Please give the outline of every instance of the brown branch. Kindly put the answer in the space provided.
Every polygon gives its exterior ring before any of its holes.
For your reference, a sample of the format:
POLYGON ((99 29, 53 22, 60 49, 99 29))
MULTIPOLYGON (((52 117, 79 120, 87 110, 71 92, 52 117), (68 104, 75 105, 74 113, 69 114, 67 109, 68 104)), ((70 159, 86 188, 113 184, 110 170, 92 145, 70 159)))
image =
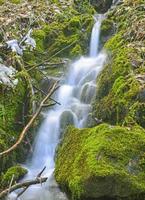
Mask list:
POLYGON ((41 177, 42 173, 45 171, 46 167, 46 166, 38 173, 37 178, 41 177))
MULTIPOLYGON (((17 200, 18 198, 19 197, 28 189, 30 185, 29 185, 25 187, 24 188, 17 196, 17 200)), ((45 171, 46 167, 46 165, 38 174, 36 178, 36 179, 40 178, 43 172, 45 171)), ((41 180, 40 182, 42 183, 41 180)))
POLYGON ((50 107, 56 105, 56 103, 51 103, 53 104, 43 104, 43 107, 50 107))
POLYGON ((13 173, 9 186, 8 190, 9 188, 8 193, 9 194, 10 193, 10 189, 12 185, 14 177, 14 175, 13 173))
POLYGON ((16 200, 29 188, 29 186, 25 186, 27 187, 23 187, 25 188, 17 195, 16 200))
POLYGON ((40 104, 40 105, 37 110, 36 113, 35 113, 27 124, 22 131, 18 139, 15 144, 8 149, 0 153, 0 157, 10 153, 11 152, 16 149, 18 145, 20 145, 22 141, 27 133, 27 132, 30 128, 40 113, 43 107, 43 106, 50 96, 55 92, 58 87, 56 87, 58 82, 56 81, 52 86, 49 91, 47 95, 42 101, 40 104))
MULTIPOLYGON (((40 92, 45 96, 48 94, 46 93, 42 90, 39 88, 35 86, 33 86, 36 90, 40 92)), ((56 103, 56 104, 61 105, 61 104, 54 99, 50 97, 48 98, 56 103)))
POLYGON ((66 62, 52 63, 46 62, 42 65, 47 65, 47 67, 44 67, 40 70, 52 69, 53 68, 57 68, 61 65, 64 65, 66 62))
POLYGON ((35 69, 35 68, 40 66, 47 62, 48 62, 53 58, 59 54, 63 51, 74 45, 77 41, 76 39, 75 41, 74 41, 70 44, 65 47, 57 52, 49 58, 45 60, 44 61, 37 64, 34 66, 30 65, 28 66, 32 68, 27 69, 29 70, 26 71, 30 71, 34 69, 35 69), (33 67, 31 67, 31 66, 32 66, 33 67))
MULTIPOLYGON (((24 188, 26 192, 26 188, 27 188, 32 185, 38 184, 46 182, 47 178, 47 177, 38 178, 38 177, 34 180, 30 180, 22 183, 18 183, 12 186, 10 187, 12 188, 8 188, 0 193, 0 199, 4 197, 10 192, 12 192, 18 189, 23 188, 24 188)), ((21 193, 22 195, 22 192, 21 193)), ((20 197, 20 194, 19 195, 20 197)))

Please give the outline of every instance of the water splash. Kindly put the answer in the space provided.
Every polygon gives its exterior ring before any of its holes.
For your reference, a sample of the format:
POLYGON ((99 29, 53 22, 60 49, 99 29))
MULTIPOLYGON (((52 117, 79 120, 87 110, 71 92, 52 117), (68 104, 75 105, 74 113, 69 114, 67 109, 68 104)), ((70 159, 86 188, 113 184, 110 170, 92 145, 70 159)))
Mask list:
MULTIPOLYGON (((42 187, 39 185, 30 187, 20 198, 22 200, 45 200, 49 199, 54 200, 67 200, 66 195, 60 191, 53 177, 54 166, 55 168, 54 161, 55 151, 57 144, 58 144, 64 129, 68 124, 74 124, 75 127, 81 128, 87 126, 87 120, 89 113, 91 110, 91 101, 95 94, 96 79, 103 67, 106 57, 105 53, 101 53, 97 54, 98 50, 99 40, 100 27, 101 23, 101 17, 99 17, 93 28, 91 40, 90 53, 90 57, 82 57, 77 61, 73 63, 70 67, 70 71, 66 77, 66 81, 59 89, 56 96, 56 100, 61 103, 61 105, 57 105, 47 112, 46 118, 39 129, 38 134, 35 140, 34 149, 32 160, 27 163, 26 166, 28 168, 29 172, 25 179, 32 179, 45 165, 47 168, 44 175, 48 177, 48 181, 42 187)), ((10 194, 10 199, 12 199, 10 194)))

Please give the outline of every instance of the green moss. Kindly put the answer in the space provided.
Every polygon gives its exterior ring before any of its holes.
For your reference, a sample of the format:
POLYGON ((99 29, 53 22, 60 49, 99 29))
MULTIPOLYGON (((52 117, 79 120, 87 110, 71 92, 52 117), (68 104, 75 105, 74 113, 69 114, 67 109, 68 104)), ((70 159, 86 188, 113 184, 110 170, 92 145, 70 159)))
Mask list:
POLYGON ((45 33, 46 37, 45 38, 45 47, 48 48, 53 44, 55 40, 58 36, 59 35, 61 34, 63 28, 63 24, 62 23, 54 22, 48 25, 44 25, 43 29, 45 33))
POLYGON ((101 37, 103 35, 104 36, 108 36, 108 34, 112 31, 113 27, 113 20, 109 19, 104 19, 106 20, 103 20, 101 27, 101 37))
POLYGON ((98 92, 97 94, 98 98, 101 98, 109 93, 109 90, 111 90, 113 84, 117 77, 118 78, 120 76, 125 76, 131 72, 131 62, 129 56, 131 49, 129 48, 123 47, 122 45, 124 41, 119 37, 122 35, 118 34, 120 35, 116 35, 112 38, 106 43, 105 48, 111 53, 112 59, 110 56, 110 60, 101 73, 98 79, 98 92))
MULTIPOLYGON (((94 103, 94 114, 96 117, 112 124, 122 124, 132 123, 138 123, 141 125, 143 123, 139 123, 139 120, 135 120, 136 116, 132 118, 130 114, 132 110, 130 110, 133 106, 135 102, 140 101, 138 98, 140 93, 141 87, 139 82, 136 78, 135 73, 139 73, 140 68, 136 69, 133 69, 132 63, 134 58, 138 60, 137 65, 139 65, 138 62, 142 62, 140 55, 139 51, 134 49, 132 45, 128 44, 124 37, 124 31, 119 31, 106 42, 105 47, 107 49, 109 56, 108 56, 110 61, 108 62, 99 76, 97 82, 98 87, 97 90, 97 94, 96 99, 94 103), (137 59, 136 55, 140 56, 137 59), (136 72, 132 71, 136 70, 136 72)), ((142 122, 142 116, 140 119, 142 122)))
POLYGON ((90 15, 94 15, 96 12, 92 5, 91 6, 90 1, 86 0, 76 0, 78 1, 74 1, 74 6, 73 4, 75 11, 76 9, 79 13, 84 14, 89 13, 90 15))
POLYGON ((73 57, 81 56, 82 54, 82 49, 80 45, 76 44, 76 45, 71 51, 70 56, 73 57))
POLYGON ((0 130, 0 152, 1 152, 6 148, 6 144, 4 138, 6 137, 6 133, 1 129, 0 130))
POLYGON ((129 109, 129 112, 125 119, 125 124, 135 123, 135 122, 139 124, 141 126, 145 128, 145 122, 144 124, 145 120, 145 103, 143 102, 136 101, 129 109))
POLYGON ((8 169, 6 173, 2 175, 1 182, 1 187, 5 187, 10 184, 10 182, 12 179, 13 176, 13 182, 17 181, 24 176, 27 172, 28 171, 24 168, 18 165, 17 165, 15 166, 14 166, 8 169))
POLYGON ((11 3, 16 4, 20 4, 21 2, 21 0, 10 0, 11 3))
MULTIPOLYGON (((42 50, 44 51, 45 50, 50 57, 59 52, 57 56, 60 57, 69 57, 73 55, 71 53, 72 49, 76 46, 75 42, 79 44, 80 46, 79 50, 77 45, 77 51, 76 49, 72 50, 76 53, 74 55, 78 56, 83 49, 87 50, 87 45, 89 41, 90 36, 90 32, 93 24, 93 18, 91 17, 87 14, 84 15, 77 13, 77 15, 75 16, 71 14, 66 18, 64 17, 62 22, 61 23, 59 18, 54 22, 53 22, 48 25, 43 24, 42 29, 40 30, 35 30, 33 34, 33 35, 36 40, 37 46, 36 51, 34 54, 36 62, 41 55, 36 55, 38 51, 42 52, 42 50), (69 46, 68 48, 66 47, 69 46)), ((32 56, 30 56, 25 53, 24 55, 27 59, 32 56)), ((30 59, 29 59, 30 64, 32 61, 30 59)))
POLYGON ((63 140, 59 146, 57 152, 56 162, 55 175, 57 182, 61 185, 64 190, 66 187, 68 192, 68 189, 76 200, 78 197, 93 198, 98 198, 102 195, 106 195, 112 197, 120 197, 133 195, 136 196, 145 191, 145 182, 143 177, 145 177, 144 168, 144 164, 140 165, 139 163, 144 163, 143 159, 145 144, 145 139, 144 130, 139 127, 134 127, 130 128, 126 127, 112 126, 105 124, 103 124, 96 127, 88 129, 78 129, 71 127, 68 128, 65 135, 63 140), (109 189, 110 185, 112 189, 109 189))
POLYGON ((4 5, 5 0, 0 0, 0 7, 3 3, 4 5))
POLYGON ((120 51, 116 52, 116 50, 120 50, 121 47, 122 49, 123 45, 124 47, 125 41, 123 38, 123 32, 122 31, 118 33, 111 37, 106 43, 104 47, 109 51, 111 51, 112 54, 116 53, 115 54, 119 52, 120 51))
MULTIPOLYGON (((8 149, 11 146, 15 143, 24 125, 27 121, 26 117, 24 116, 27 116, 30 110, 29 109, 29 105, 30 99, 28 91, 27 93, 28 85, 27 81, 25 78, 24 74, 20 73, 22 74, 17 73, 16 78, 18 79, 18 83, 16 87, 12 88, 8 88, 3 85, 1 86, 0 105, 0 126, 3 131, 0 131, 0 137, 1 143, 0 147, 1 151, 8 149)), ((23 144, 18 147, 16 151, 11 153, 9 156, 7 156, 0 158, 0 172, 5 170, 9 167, 15 164, 16 160, 19 162, 19 161, 24 159, 24 152, 26 152, 27 151, 23 149, 23 144)))
POLYGON ((33 33, 33 37, 35 38, 36 42, 36 50, 42 52, 44 51, 44 44, 45 36, 46 36, 44 31, 42 30, 34 30, 33 33))
POLYGON ((63 30, 63 31, 65 35, 65 36, 69 36, 73 34, 76 34, 78 30, 79 32, 81 28, 81 20, 80 16, 76 16, 74 17, 68 22, 66 24, 63 30))
POLYGON ((132 76, 130 77, 126 76, 128 77, 119 76, 115 81, 112 87, 112 89, 108 88, 110 89, 108 95, 107 95, 100 100, 96 101, 95 107, 97 111, 96 114, 97 117, 103 119, 103 120, 111 123, 112 124, 116 124, 114 123, 121 124, 122 124, 127 116, 129 115, 130 111, 130 110, 133 105, 137 100, 140 89, 138 81, 132 76))
POLYGON ((55 41, 53 45, 52 44, 50 48, 49 49, 49 50, 51 53, 51 55, 53 55, 57 53, 58 51, 59 48, 60 50, 60 51, 58 55, 60 57, 69 57, 70 50, 72 49, 79 40, 79 35, 75 34, 77 35, 73 35, 68 38, 66 37, 62 34, 58 36, 55 41))
POLYGON ((6 92, 3 91, 1 94, 0 102, 2 111, 3 111, 0 117, 0 125, 4 130, 12 132, 15 131, 16 126, 15 125, 15 120, 19 121, 20 119, 18 115, 19 115, 21 108, 22 104, 23 106, 23 101, 25 96, 26 88, 26 86, 22 79, 19 76, 19 80, 18 84, 15 89, 11 89, 6 92))
POLYGON ((35 52, 25 51, 24 50, 23 58, 26 63, 30 65, 35 65, 36 63, 36 57, 34 53, 35 52))

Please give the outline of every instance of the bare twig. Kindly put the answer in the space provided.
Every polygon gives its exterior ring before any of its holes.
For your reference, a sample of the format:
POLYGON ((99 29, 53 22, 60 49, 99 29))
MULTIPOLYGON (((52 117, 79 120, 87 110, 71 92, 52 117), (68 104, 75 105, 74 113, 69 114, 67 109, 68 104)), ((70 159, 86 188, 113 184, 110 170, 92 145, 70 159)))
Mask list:
POLYGON ((27 186, 18 194, 16 199, 17 199, 30 187, 28 186, 27 186))
POLYGON ((50 90, 47 95, 42 101, 40 104, 40 105, 37 110, 36 113, 35 113, 27 124, 22 131, 18 139, 15 144, 8 149, 0 153, 0 157, 8 154, 17 148, 17 146, 21 144, 22 141, 27 133, 27 132, 30 128, 40 113, 43 107, 43 106, 45 103, 49 98, 57 89, 58 88, 57 85, 58 82, 56 81, 50 89, 50 90))
MULTIPOLYGON (((32 185, 38 184, 46 182, 47 178, 48 177, 43 177, 41 178, 36 178, 35 180, 31 180, 21 183, 17 183, 10 188, 8 188, 0 193, 0 199, 4 197, 10 192, 12 192, 18 189, 23 188, 24 188, 26 192, 26 188, 27 188, 32 185)), ((21 191, 21 195, 25 192, 22 193, 21 191)))
POLYGON ((48 107, 56 105, 56 103, 51 103, 53 104, 43 104, 42 108, 43 107, 48 107))
POLYGON ((37 67, 41 66, 42 65, 47 62, 48 62, 53 58, 59 54, 63 51, 67 49, 73 45, 78 41, 76 40, 74 41, 70 44, 57 52, 48 59, 47 59, 42 62, 37 64, 38 65, 33 66, 29 69, 26 71, 30 71, 37 67))
POLYGON ((41 177, 42 173, 45 171, 46 167, 46 166, 38 173, 37 178, 41 177))
MULTIPOLYGON (((35 86, 33 86, 36 90, 40 92, 45 96, 48 94, 46 93, 42 90, 39 88, 35 86)), ((48 98, 56 103, 56 104, 61 105, 61 104, 54 99, 50 97, 48 98)))
MULTIPOLYGON (((17 196, 17 200, 18 198, 19 197, 28 189, 30 185, 26 186, 17 196)), ((36 179, 40 178, 43 172, 45 171, 46 167, 46 166, 40 171, 42 172, 39 172, 36 178, 36 179)), ((42 183, 42 182, 41 181, 41 183, 42 183)))
POLYGON ((14 179, 14 175, 13 173, 9 186, 8 195, 10 193, 10 189, 12 185, 14 179))

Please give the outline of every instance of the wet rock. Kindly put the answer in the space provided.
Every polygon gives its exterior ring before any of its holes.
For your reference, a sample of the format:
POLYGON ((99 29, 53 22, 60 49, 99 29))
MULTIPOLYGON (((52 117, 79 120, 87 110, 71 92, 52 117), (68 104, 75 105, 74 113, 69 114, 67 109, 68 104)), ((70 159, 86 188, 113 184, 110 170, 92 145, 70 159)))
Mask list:
POLYGON ((139 101, 144 102, 145 102, 145 89, 142 89, 139 94, 138 97, 139 101))
POLYGON ((62 135, 65 129, 68 125, 73 125, 74 123, 74 115, 72 111, 71 110, 67 110, 63 112, 60 117, 60 129, 61 135, 62 135))
POLYGON ((113 0, 91 0, 90 2, 95 8, 98 13, 104 13, 111 7, 113 0))
POLYGON ((96 85, 91 83, 89 83, 85 84, 82 88, 80 98, 80 100, 84 103, 89 104, 91 101, 95 93, 96 89, 96 85))

